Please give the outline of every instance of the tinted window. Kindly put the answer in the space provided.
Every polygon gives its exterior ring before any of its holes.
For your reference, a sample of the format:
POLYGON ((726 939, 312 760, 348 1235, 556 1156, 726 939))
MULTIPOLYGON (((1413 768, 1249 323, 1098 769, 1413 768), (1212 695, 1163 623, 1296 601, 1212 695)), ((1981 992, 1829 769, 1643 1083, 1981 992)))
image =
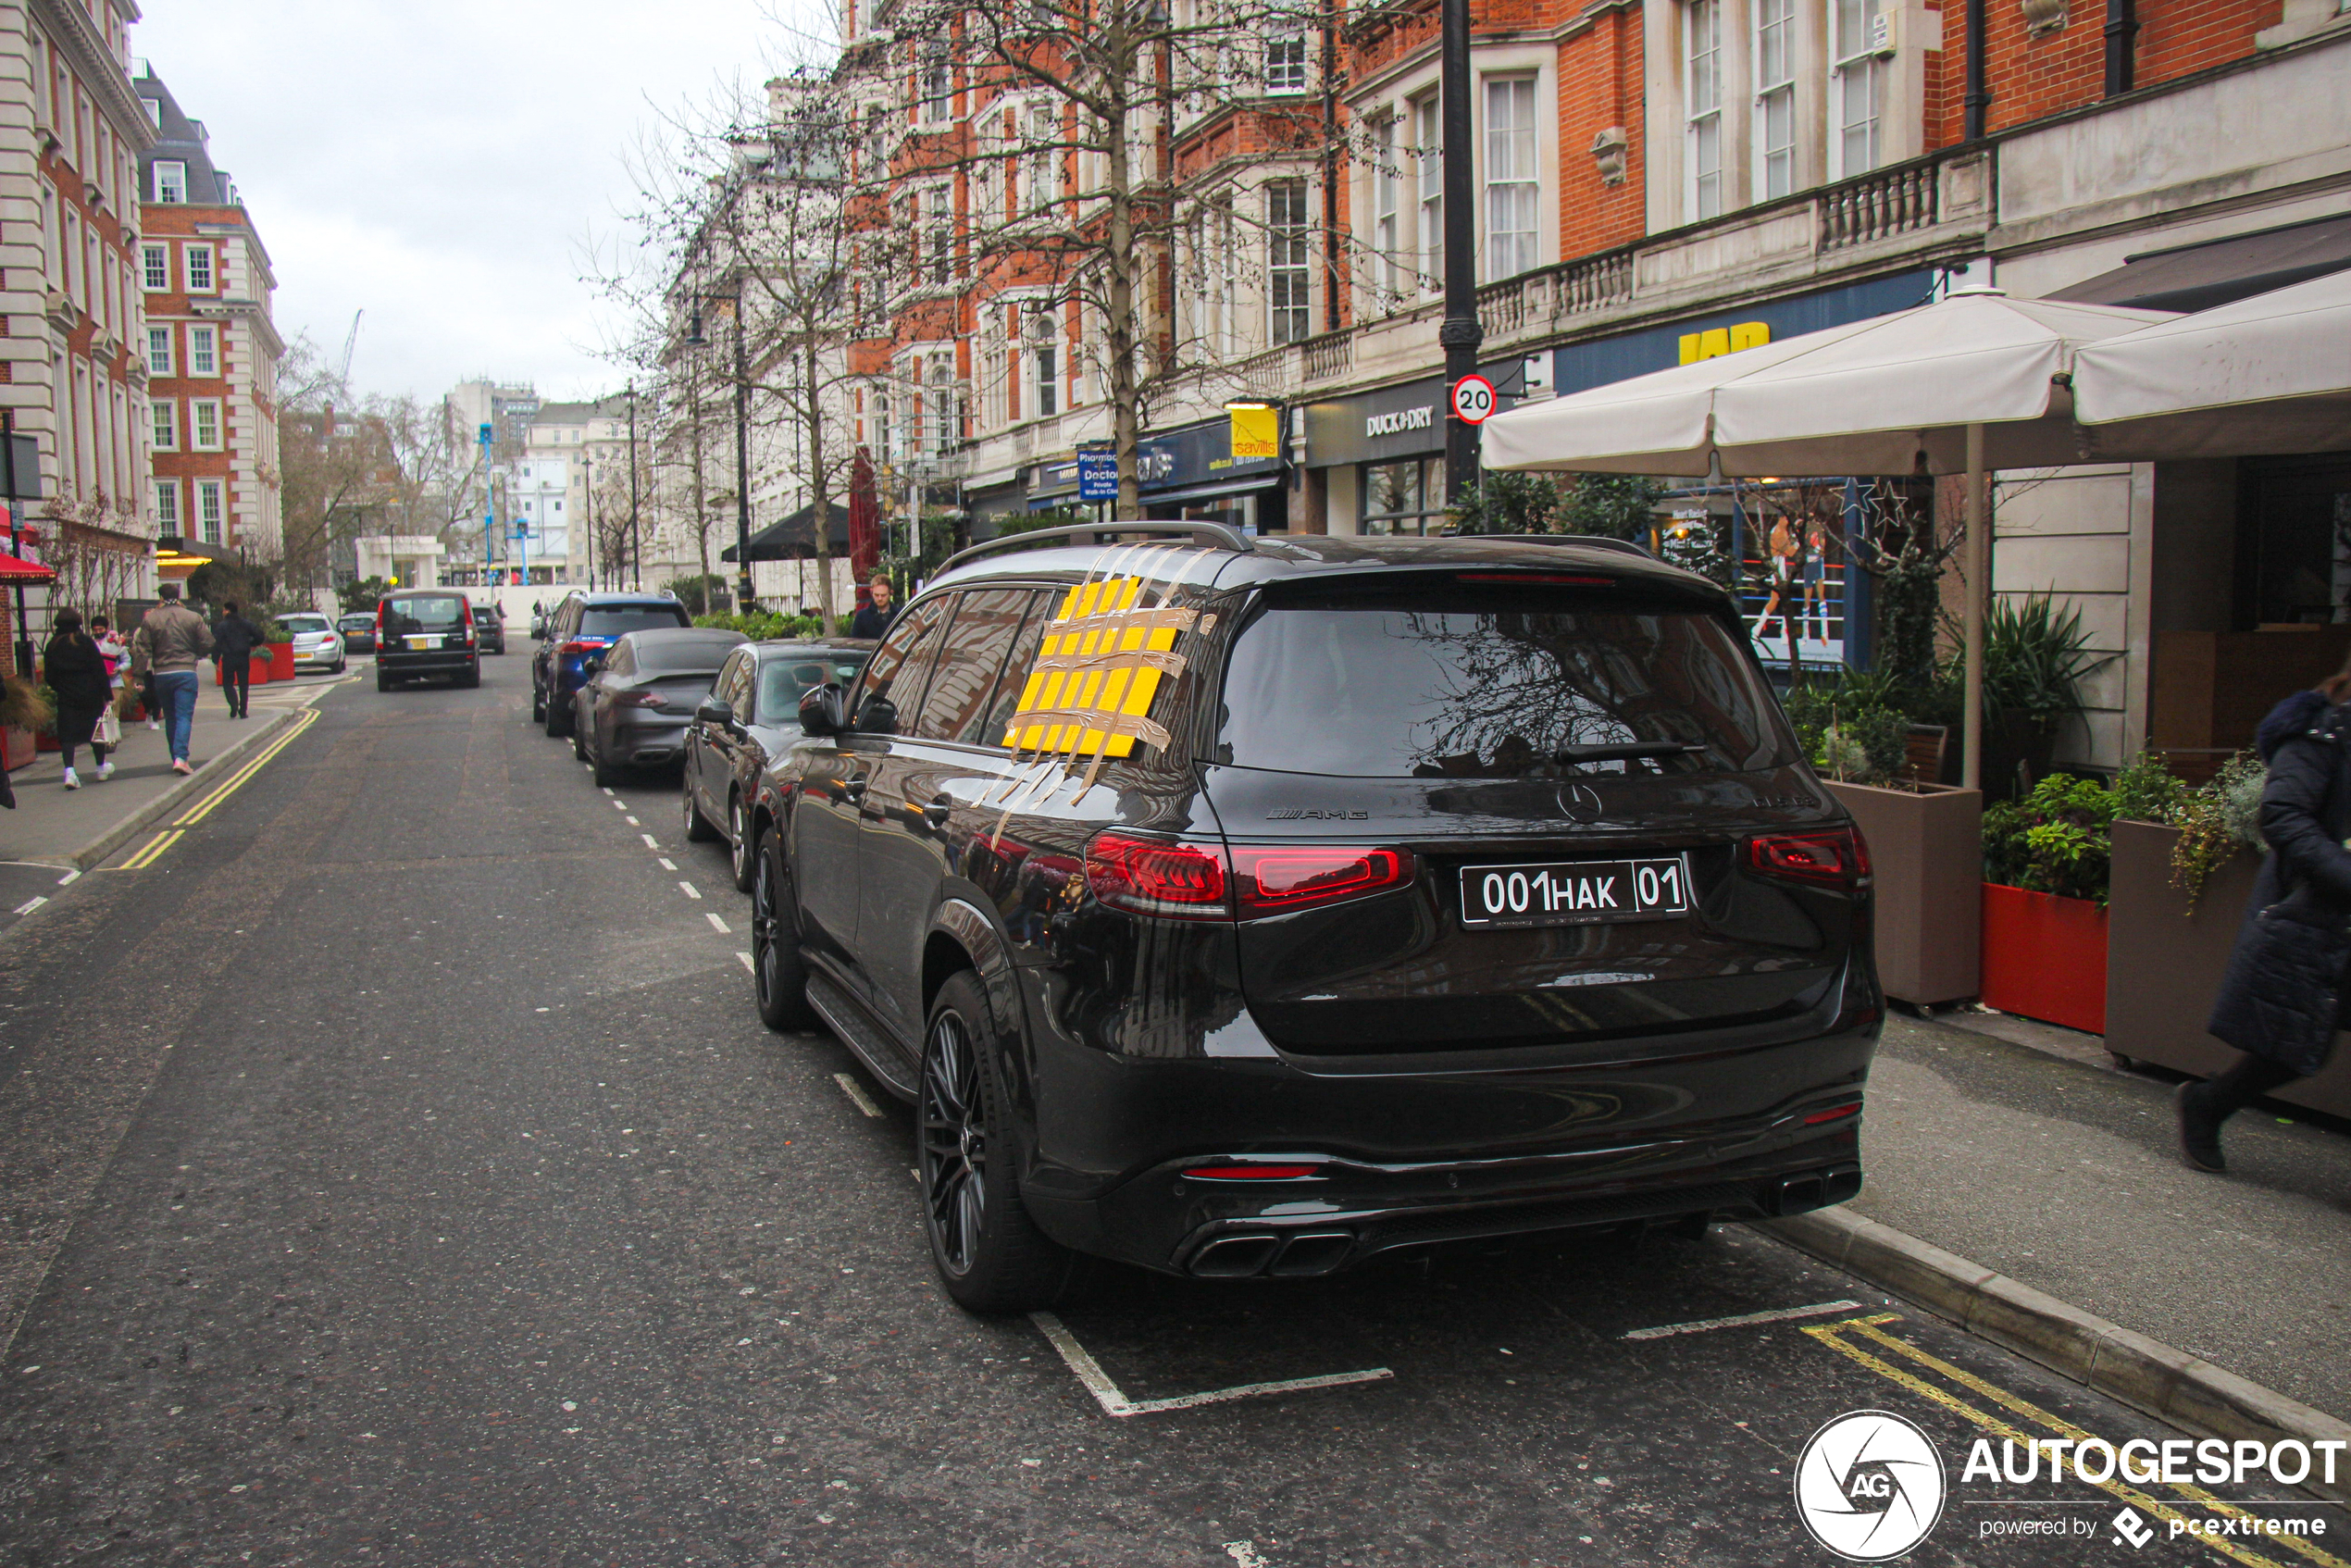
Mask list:
POLYGON ((454 630, 462 624, 465 601, 457 595, 420 594, 388 599, 382 603, 384 628, 388 635, 454 630))
POLYGON ((1018 706, 1030 672, 1037 660, 1044 630, 1062 597, 1058 590, 1039 592, 1013 645, 990 703, 962 738, 968 743, 1001 746, 1018 706))
POLYGON ((347 630, 362 630, 372 629, 374 623, 374 616, 366 615, 354 615, 343 617, 338 624, 339 629, 347 630))
POLYGON ((1523 595, 1485 597, 1462 593, 1441 599, 1275 605, 1257 616, 1238 637, 1226 671, 1221 761, 1273 770, 1349 777, 1494 778, 1771 767, 1796 760, 1772 698, 1734 634, 1710 614, 1675 607, 1606 606, 1523 595), (1638 758, 1574 755, 1576 747, 1692 744, 1697 752, 1638 758))
POLYGON ((799 703, 808 690, 823 684, 837 683, 846 687, 853 683, 868 660, 865 652, 812 650, 803 654, 788 653, 767 659, 760 666, 755 710, 758 721, 765 724, 796 723, 799 703))
POLYGON ((291 631, 298 633, 325 631, 330 629, 330 624, 324 616, 310 614, 296 614, 280 617, 283 625, 291 631))
POLYGON ((617 678, 634 672, 636 666, 633 645, 626 640, 614 646, 606 654, 600 673, 617 678))
POLYGON ((968 736, 990 704, 1002 666, 1036 594, 1026 587, 977 590, 960 594, 954 616, 945 633, 919 719, 908 728, 912 733, 930 739, 959 740, 968 736))
POLYGON ((919 701, 928 667, 936 650, 943 600, 934 599, 905 613, 894 626, 869 660, 857 706, 857 728, 879 728, 863 718, 866 703, 884 698, 904 710, 888 730, 892 732, 909 717, 919 701))
POLYGON ((682 606, 674 604, 632 604, 606 606, 585 606, 578 618, 576 635, 616 637, 634 630, 681 627, 690 623, 682 606))
POLYGON ((733 648, 740 645, 739 641, 721 637, 700 636, 691 638, 657 637, 634 641, 637 667, 650 673, 713 672, 717 669, 733 648))

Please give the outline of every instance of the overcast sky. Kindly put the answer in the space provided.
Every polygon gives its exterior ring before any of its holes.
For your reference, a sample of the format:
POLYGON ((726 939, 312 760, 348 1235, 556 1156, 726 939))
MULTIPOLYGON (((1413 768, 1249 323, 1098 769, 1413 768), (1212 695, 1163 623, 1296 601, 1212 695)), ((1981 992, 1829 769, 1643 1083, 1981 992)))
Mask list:
POLYGON ((212 157, 233 177, 275 266, 277 326, 289 340, 300 331, 339 355, 355 310, 364 309, 353 380, 364 391, 434 396, 476 373, 536 384, 543 397, 578 399, 618 384, 625 374, 599 357, 601 305, 582 275, 587 237, 620 235, 632 187, 621 157, 661 109, 711 96, 733 80, 753 88, 806 47, 772 19, 824 15, 815 0, 145 0, 132 45, 209 134, 212 157))

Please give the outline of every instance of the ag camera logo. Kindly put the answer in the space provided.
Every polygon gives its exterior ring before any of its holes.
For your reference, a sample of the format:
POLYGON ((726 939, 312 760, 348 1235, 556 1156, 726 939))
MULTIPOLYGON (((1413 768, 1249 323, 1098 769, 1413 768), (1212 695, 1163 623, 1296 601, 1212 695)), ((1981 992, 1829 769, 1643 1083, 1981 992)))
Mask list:
POLYGON ((1941 1458, 1923 1431, 1905 1417, 1883 1411, 1864 1410, 1835 1417, 1816 1431, 1804 1448, 1796 1468, 1795 1499, 1800 1520, 1817 1542, 1831 1552, 1850 1562, 1876 1563, 1910 1550, 1934 1528, 1947 1499, 1947 1479, 1941 1458))

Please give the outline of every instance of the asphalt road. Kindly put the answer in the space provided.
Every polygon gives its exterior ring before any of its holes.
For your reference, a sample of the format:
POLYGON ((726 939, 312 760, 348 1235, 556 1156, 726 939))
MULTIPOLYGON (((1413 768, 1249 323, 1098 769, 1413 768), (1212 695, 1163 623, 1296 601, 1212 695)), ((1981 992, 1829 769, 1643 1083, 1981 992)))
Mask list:
MULTIPOLYGON (((2218 1516, 2186 1489, 1963 1480, 1977 1436, 2178 1436, 1748 1231, 1456 1249, 1317 1282, 1227 1288, 1114 1273, 1054 1318, 973 1319, 934 1288, 917 1223, 908 1120, 830 1039, 771 1036, 751 1010, 745 912, 716 846, 684 844, 671 778, 600 792, 563 744, 529 728, 521 656, 491 660, 481 691, 338 689, 319 721, 149 866, 86 875, 0 941, 0 1563, 1062 1564, 1770 1564, 1833 1562, 1798 1522, 1792 1481, 1808 1438, 1835 1416, 1872 1408, 1915 1420, 1942 1457, 1950 1499, 1911 1562, 2222 1562, 2214 1545, 2168 1537, 2168 1519, 2218 1516), (2156 1533, 2134 1549, 2111 1523, 2128 1502, 2156 1533), (2071 1537, 2009 1533, 2051 1519, 2071 1537)), ((2305 1549, 2229 1543, 2237 1562, 2334 1563, 2351 1518, 2255 1482, 2212 1488, 2258 1515, 2325 1521, 2305 1549)))

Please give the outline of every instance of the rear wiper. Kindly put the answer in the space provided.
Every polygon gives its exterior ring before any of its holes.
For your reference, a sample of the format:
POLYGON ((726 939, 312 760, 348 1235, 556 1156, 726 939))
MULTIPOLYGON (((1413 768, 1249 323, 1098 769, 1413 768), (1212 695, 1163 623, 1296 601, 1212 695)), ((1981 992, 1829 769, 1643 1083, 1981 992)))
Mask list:
POLYGON ((1650 741, 1573 744, 1560 748, 1552 753, 1552 760, 1561 763, 1663 757, 1701 753, 1708 749, 1704 743, 1650 741))

